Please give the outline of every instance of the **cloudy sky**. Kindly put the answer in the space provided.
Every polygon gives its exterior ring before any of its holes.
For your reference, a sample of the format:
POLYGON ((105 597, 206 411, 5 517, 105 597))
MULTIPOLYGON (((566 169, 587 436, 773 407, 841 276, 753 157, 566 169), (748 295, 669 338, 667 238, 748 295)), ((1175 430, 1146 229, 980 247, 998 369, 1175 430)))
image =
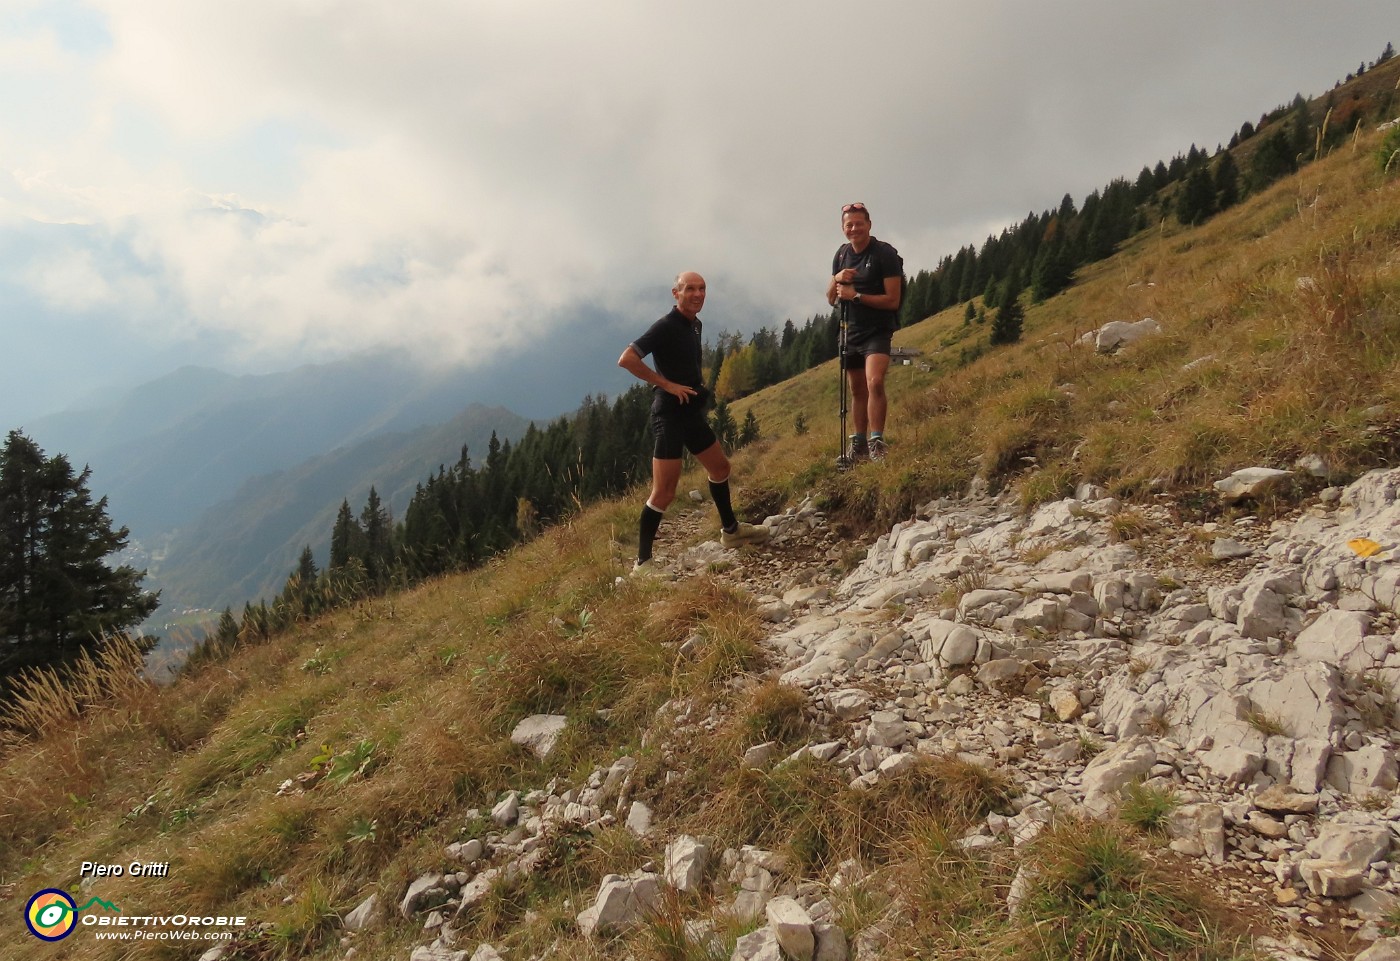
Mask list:
POLYGON ((843 201, 864 200, 873 210, 876 235, 898 245, 911 272, 1014 221, 1199 144, 1209 149, 1297 92, 1318 95, 1400 37, 1393 2, 1269 0, 1145 3, 1123 0, 841 3, 813 0, 680 3, 603 0, 0 0, 0 429, 62 406, 92 388, 143 381, 187 362, 258 373, 383 347, 411 348, 426 358, 502 366, 530 348, 572 352, 580 373, 568 397, 617 384, 611 367, 622 345, 669 306, 669 280, 683 267, 707 274, 709 327, 750 330, 818 313, 843 201))

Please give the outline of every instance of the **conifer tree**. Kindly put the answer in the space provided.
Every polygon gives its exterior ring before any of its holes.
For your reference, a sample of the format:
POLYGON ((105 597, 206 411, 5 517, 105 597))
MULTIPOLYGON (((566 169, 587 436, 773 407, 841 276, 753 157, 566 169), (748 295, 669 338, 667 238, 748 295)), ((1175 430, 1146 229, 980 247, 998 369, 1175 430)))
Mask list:
POLYGON ((1215 189, 1210 174, 1202 167, 1198 167, 1189 174, 1177 198, 1176 205, 1177 216, 1181 223, 1189 225, 1202 222, 1210 217, 1214 212, 1215 189))
POLYGON ((129 530, 111 526, 106 496, 94 501, 88 486, 90 469, 75 473, 65 455, 48 456, 29 438, 17 430, 10 432, 0 452, 0 674, 26 666, 63 664, 100 640, 101 634, 123 630, 140 622, 158 606, 158 595, 140 589, 144 573, 126 565, 111 568, 105 559, 126 547, 129 530))
POLYGON ((1297 170, 1296 156, 1292 148, 1291 140, 1284 130, 1277 129, 1265 138, 1253 155, 1250 162, 1250 186, 1252 190, 1260 190, 1282 177, 1297 170))
POLYGON ((344 569, 352 559, 361 557, 363 553, 363 531, 353 514, 347 500, 342 501, 332 532, 328 570, 332 572, 344 569))
POLYGON ((759 439, 760 434, 758 422, 752 408, 746 414, 738 433, 737 442, 737 447, 744 447, 759 439))
POLYGON ((737 445, 738 434, 736 425, 725 401, 720 399, 716 404, 711 414, 711 427, 717 437, 727 449, 734 449, 737 445))
POLYGON ((361 517, 361 526, 364 532, 364 551, 362 559, 371 584, 379 588, 388 582, 392 558, 392 522, 374 486, 372 484, 361 517))
POLYGON ((990 342, 996 345, 1014 343, 1021 338, 1024 319, 1024 311, 1017 299, 1008 299, 998 311, 991 328, 990 337, 990 342))
POLYGON ((311 545, 307 544, 300 556, 296 573, 301 582, 306 585, 313 584, 319 575, 311 545))
POLYGON ((1288 127, 1289 131, 1292 165, 1292 169, 1296 169, 1307 158, 1312 156, 1315 151, 1314 134, 1307 102, 1301 94, 1297 94, 1291 107, 1291 115, 1288 127))
POLYGON ((1031 283, 1032 297, 1035 302, 1041 302, 1045 300, 1069 286, 1073 271, 1064 242, 1057 238, 1042 245, 1033 268, 1031 283))
POLYGON ((1214 172, 1215 203, 1218 210, 1222 211, 1235 205, 1239 200, 1239 171, 1231 154, 1227 151, 1222 153, 1214 172))
POLYGON ((226 646, 230 646, 237 642, 239 631, 238 622, 230 608, 226 607, 220 617, 214 632, 214 637, 219 644, 226 646))

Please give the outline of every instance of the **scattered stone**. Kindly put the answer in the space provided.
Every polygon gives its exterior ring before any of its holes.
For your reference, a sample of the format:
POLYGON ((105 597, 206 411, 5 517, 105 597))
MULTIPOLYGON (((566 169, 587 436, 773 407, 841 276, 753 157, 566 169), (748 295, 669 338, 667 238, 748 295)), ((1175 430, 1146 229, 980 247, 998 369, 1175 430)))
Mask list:
POLYGON ((1267 494, 1277 486, 1286 478, 1291 476, 1293 472, 1263 467, 1253 467, 1239 470, 1214 484, 1215 489, 1220 492, 1222 500, 1227 504, 1246 499, 1257 499, 1267 494))
POLYGON ((517 724, 510 737, 511 742, 529 749, 541 760, 547 758, 554 748, 567 725, 568 717, 560 715, 544 715, 540 714, 524 718, 517 724))
POLYGON ((346 916, 341 924, 346 931, 358 931, 367 929, 375 922, 378 903, 378 894, 371 894, 346 916))
POLYGON ((653 818, 653 813, 650 807, 640 801, 635 801, 631 806, 626 821, 626 828, 638 837, 646 836, 650 831, 653 818))
POLYGON ((636 923, 657 906, 660 894, 659 877, 655 874, 639 871, 628 876, 608 875, 603 878, 598 894, 593 905, 579 914, 576 920, 580 929, 586 936, 600 936, 615 932, 636 923))

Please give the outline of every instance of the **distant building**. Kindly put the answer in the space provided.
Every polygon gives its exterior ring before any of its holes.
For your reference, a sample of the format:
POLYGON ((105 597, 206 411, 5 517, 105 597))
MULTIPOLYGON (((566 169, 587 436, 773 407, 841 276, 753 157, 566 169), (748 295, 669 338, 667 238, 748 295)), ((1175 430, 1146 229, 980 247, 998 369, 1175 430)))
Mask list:
POLYGON ((922 351, 916 348, 906 347, 894 347, 891 351, 891 363, 895 365, 908 366, 914 364, 914 358, 921 356, 922 351))

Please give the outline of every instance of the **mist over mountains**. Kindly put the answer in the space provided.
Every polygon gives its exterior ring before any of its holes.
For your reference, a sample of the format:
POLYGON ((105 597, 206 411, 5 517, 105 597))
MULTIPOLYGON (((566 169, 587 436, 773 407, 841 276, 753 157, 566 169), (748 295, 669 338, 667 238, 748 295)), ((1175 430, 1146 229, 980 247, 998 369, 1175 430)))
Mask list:
POLYGON ((93 492, 109 497, 109 512, 116 524, 128 526, 138 547, 136 562, 149 569, 148 587, 163 589, 165 606, 237 605, 279 585, 308 542, 324 561, 334 511, 346 497, 358 507, 373 484, 391 510, 402 510, 418 483, 441 463, 455 462, 464 445, 483 453, 493 431, 503 440, 518 438, 530 421, 505 407, 477 402, 491 393, 491 379, 461 368, 427 369, 405 355, 381 354, 261 376, 235 376, 209 368, 186 367, 108 399, 91 398, 83 407, 33 421, 23 429, 50 454, 65 453, 76 466, 91 465, 93 492))

